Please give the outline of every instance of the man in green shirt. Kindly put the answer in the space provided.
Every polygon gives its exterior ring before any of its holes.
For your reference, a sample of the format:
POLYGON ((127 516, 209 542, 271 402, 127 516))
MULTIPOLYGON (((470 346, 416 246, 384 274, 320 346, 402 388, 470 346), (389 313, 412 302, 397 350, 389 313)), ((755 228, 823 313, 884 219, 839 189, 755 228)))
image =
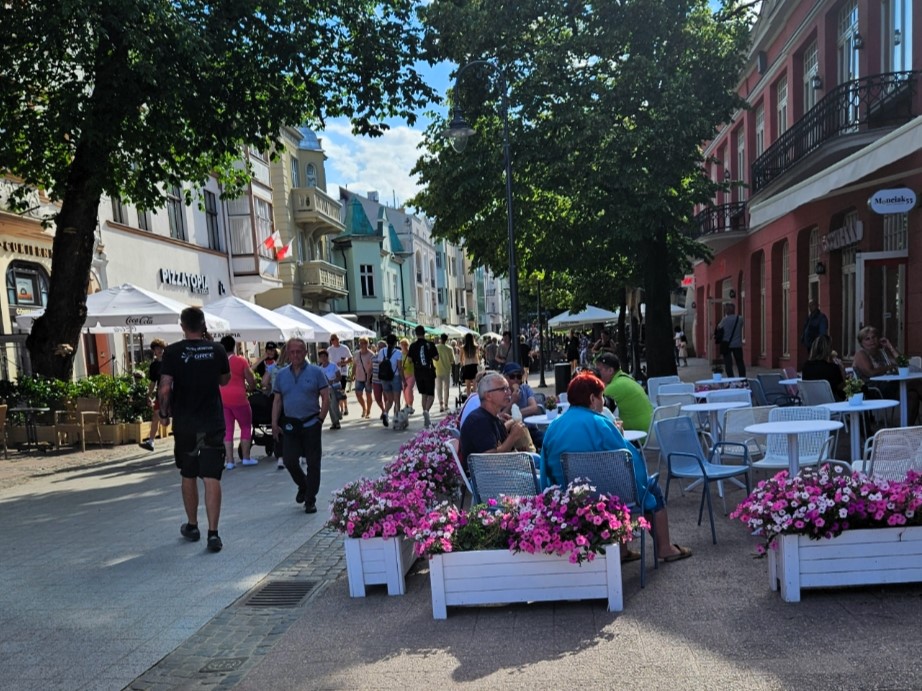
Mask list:
POLYGON ((623 422, 624 429, 648 432, 653 412, 653 407, 644 389, 629 375, 620 370, 620 361, 614 353, 604 352, 596 359, 595 364, 599 372, 599 377, 606 385, 602 394, 614 400, 618 408, 618 415, 623 422))

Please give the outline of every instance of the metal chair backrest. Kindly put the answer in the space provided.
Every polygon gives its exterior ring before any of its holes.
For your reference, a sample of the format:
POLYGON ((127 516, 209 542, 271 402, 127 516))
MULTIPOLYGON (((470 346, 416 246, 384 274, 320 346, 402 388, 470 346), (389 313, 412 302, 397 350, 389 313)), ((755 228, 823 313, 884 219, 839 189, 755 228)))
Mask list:
POLYGON ((469 478, 461 462, 458 454, 459 450, 459 439, 453 438, 442 441, 443 444, 449 452, 452 459, 456 465, 457 469, 460 474, 466 489, 473 497, 473 489, 469 478))
POLYGON ((660 441, 661 453, 667 460, 671 470, 695 474, 701 473, 698 461, 704 462, 706 458, 694 422, 688 416, 680 416, 656 421, 656 432, 660 441))
POLYGON ((757 378, 760 384, 766 400, 768 404, 781 405, 791 405, 794 401, 793 397, 788 389, 780 383, 782 376, 778 374, 758 374, 757 378))
POLYGON ((669 384, 663 384, 659 386, 656 401, 656 405, 663 405, 660 403, 662 395, 671 394, 694 394, 695 386, 693 383, 673 383, 669 384))
POLYGON ((565 482, 569 484, 580 477, 587 480, 599 493, 616 496, 629 507, 637 506, 640 502, 637 493, 632 453, 625 449, 603 451, 560 454, 565 482))
POLYGON ((525 452, 470 454, 467 459, 475 502, 483 503, 491 499, 499 500, 501 496, 536 496, 539 492, 539 486, 532 454, 525 452))
POLYGON ((901 428, 888 428, 878 431, 874 436, 874 440, 871 450, 868 475, 875 479, 894 480, 903 480, 910 469, 922 473, 922 426, 901 428))
POLYGON ((660 449, 660 445, 656 434, 655 423, 660 420, 670 417, 675 417, 681 415, 681 404, 677 403, 669 405, 662 405, 655 408, 651 417, 651 421, 647 436, 644 440, 642 447, 645 455, 647 451, 659 453, 660 449))
POLYGON ((710 403, 717 402, 742 402, 752 405, 752 397, 749 389, 719 389, 707 392, 706 400, 710 403))
POLYGON ((765 441, 765 435, 757 435, 745 431, 746 427, 756 424, 768 422, 770 412, 776 406, 756 406, 758 407, 739 408, 727 410, 724 417, 722 441, 746 444, 751 456, 761 455, 765 441))
POLYGON ((752 396, 754 406, 764 406, 769 405, 765 393, 759 380, 755 378, 748 378, 747 380, 752 396))
POLYGON ((836 400, 830 384, 827 380, 798 380, 798 390, 802 405, 807 406, 816 406, 827 403, 834 403, 836 400))
POLYGON ((666 406, 679 405, 679 406, 696 403, 697 401, 696 397, 692 394, 688 393, 665 393, 658 395, 659 403, 659 407, 666 406))
POLYGON ((652 377, 647 380, 647 390, 648 396, 651 402, 656 405, 658 401, 657 397, 659 387, 664 384, 682 383, 678 375, 668 375, 670 376, 652 377))
MULTIPOLYGON (((804 406, 775 407, 769 414, 769 422, 780 422, 804 420, 830 420, 830 412, 827 408, 804 406)), ((800 458, 814 460, 822 453, 829 437, 829 432, 811 432, 797 435, 800 458)), ((766 456, 787 457, 788 451, 788 443, 786 434, 767 434, 766 439, 766 456)))

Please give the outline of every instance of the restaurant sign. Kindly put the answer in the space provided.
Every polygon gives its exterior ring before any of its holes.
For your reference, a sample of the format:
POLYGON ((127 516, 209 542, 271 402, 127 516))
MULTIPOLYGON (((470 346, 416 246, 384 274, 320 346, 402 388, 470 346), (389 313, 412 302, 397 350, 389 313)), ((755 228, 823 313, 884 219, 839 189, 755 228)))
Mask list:
POLYGON ((161 284, 187 288, 193 294, 209 295, 209 289, 207 277, 203 275, 184 272, 175 271, 165 268, 159 270, 161 284))
POLYGON ((869 208, 874 212, 878 214, 897 214, 906 213, 915 208, 917 201, 916 193, 912 190, 905 187, 900 188, 884 189, 875 193, 869 198, 868 203, 869 208))

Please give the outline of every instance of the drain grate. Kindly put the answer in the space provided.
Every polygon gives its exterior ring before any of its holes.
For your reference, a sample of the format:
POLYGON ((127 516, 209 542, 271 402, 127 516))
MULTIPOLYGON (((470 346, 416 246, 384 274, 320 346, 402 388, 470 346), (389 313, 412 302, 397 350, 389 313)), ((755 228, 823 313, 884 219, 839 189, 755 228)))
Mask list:
POLYGON ((243 601, 243 606, 250 607, 297 607, 304 599, 317 585, 318 581, 314 580, 287 580, 283 581, 270 581, 243 601))

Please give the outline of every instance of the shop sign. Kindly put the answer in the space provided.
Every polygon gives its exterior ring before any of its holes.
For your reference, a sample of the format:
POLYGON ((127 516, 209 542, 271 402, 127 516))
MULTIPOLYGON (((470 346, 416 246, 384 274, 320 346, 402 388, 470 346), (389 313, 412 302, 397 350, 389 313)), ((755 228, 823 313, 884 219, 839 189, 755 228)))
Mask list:
POLYGON ((687 275, 683 277, 681 282, 681 286, 686 288, 689 287, 694 287, 695 283, 694 275, 687 275))
POLYGON ((203 275, 174 271, 163 267, 159 272, 161 284, 187 288, 192 294, 209 295, 209 288, 207 278, 203 275))
POLYGON ((868 205, 871 210, 878 214, 897 214, 906 213, 915 208, 917 201, 916 193, 912 190, 905 187, 900 188, 884 189, 873 194, 868 201, 868 205))
POLYGON ((824 252, 836 250, 859 242, 863 237, 863 223, 859 220, 849 221, 844 227, 833 230, 827 235, 823 237, 822 243, 824 252))

